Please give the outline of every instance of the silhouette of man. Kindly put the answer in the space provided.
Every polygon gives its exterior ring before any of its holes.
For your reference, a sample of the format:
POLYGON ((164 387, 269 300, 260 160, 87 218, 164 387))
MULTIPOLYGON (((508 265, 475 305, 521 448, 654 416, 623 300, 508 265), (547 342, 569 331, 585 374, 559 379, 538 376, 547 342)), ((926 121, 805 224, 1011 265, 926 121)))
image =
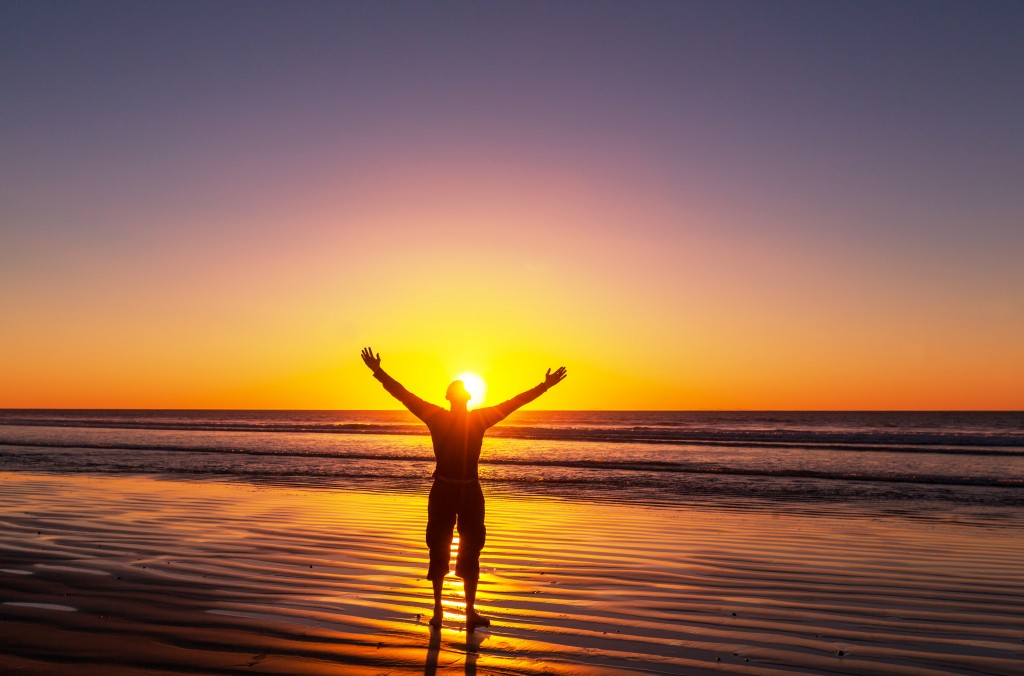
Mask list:
POLYGON ((532 401, 566 377, 566 367, 560 367, 553 373, 548 369, 543 383, 499 405, 467 411, 467 404, 471 397, 461 380, 455 380, 448 387, 446 397, 450 404, 450 411, 429 403, 412 394, 381 368, 381 358, 368 347, 362 350, 362 359, 386 390, 426 424, 431 434, 436 465, 428 501, 428 518, 426 537, 430 558, 427 578, 433 582, 434 612, 429 625, 439 629, 442 621, 442 599, 443 580, 449 571, 453 529, 457 526, 460 539, 455 574, 464 580, 467 630, 489 625, 490 621, 476 612, 475 601, 479 572, 479 558, 486 536, 484 498, 478 479, 478 462, 485 431, 522 406, 532 401))

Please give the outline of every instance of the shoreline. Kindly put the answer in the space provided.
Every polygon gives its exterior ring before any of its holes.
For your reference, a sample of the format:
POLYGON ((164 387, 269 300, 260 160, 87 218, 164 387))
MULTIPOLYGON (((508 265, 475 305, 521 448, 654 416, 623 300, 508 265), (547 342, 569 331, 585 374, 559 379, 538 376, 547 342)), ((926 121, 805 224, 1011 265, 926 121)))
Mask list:
POLYGON ((421 673, 447 669, 475 673, 620 673, 631 670, 664 673, 821 673, 1017 672, 1024 654, 1024 548, 1019 529, 844 512, 840 504, 805 515, 786 510, 573 502, 561 498, 488 494, 488 542, 482 558, 479 605, 494 625, 467 636, 459 621, 460 581, 449 576, 446 586, 446 623, 438 637, 426 628, 431 596, 426 579, 425 494, 285 487, 131 476, 51 475, 3 472, 0 476, 0 614, 4 634, 0 667, 18 673, 53 673, 73 665, 78 673, 226 673, 244 670, 268 673, 421 673))

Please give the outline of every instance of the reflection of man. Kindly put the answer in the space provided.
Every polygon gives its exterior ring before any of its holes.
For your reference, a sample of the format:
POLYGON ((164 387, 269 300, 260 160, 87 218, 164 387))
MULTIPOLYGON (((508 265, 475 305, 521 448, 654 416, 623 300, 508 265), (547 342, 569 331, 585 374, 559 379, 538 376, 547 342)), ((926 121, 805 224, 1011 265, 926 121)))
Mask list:
POLYGON ((363 348, 362 358, 385 389, 428 426, 431 434, 436 462, 433 484, 429 493, 426 539, 430 554, 428 577, 433 583, 434 612, 430 625, 439 629, 442 619, 441 596, 444 578, 449 571, 451 542, 456 523, 460 539, 455 574, 464 580, 467 628, 471 631, 477 626, 489 626, 489 620, 475 612, 475 599, 479 574, 479 556, 485 542, 484 499, 478 478, 478 462, 485 431, 517 409, 535 399, 566 377, 566 369, 562 366, 553 373, 549 368, 543 383, 499 405, 468 411, 467 406, 470 396, 460 379, 450 383, 446 394, 450 411, 429 403, 412 394, 383 370, 380 365, 381 359, 369 348, 363 348))

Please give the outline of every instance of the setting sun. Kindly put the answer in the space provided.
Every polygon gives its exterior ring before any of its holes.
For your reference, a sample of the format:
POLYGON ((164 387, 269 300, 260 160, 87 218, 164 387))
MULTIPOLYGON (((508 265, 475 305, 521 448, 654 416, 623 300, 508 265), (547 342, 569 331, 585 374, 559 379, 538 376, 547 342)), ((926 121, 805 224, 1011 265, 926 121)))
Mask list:
POLYGON ((459 373, 455 379, 463 381, 464 386, 471 396, 470 402, 476 407, 481 406, 485 398, 487 387, 485 382, 482 377, 475 373, 470 371, 459 373))

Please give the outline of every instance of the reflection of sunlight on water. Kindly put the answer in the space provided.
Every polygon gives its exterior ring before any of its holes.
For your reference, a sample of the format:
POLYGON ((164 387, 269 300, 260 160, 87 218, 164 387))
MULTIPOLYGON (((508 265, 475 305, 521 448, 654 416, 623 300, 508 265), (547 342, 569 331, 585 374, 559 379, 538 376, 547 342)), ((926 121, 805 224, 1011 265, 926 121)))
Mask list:
POLYGON ((455 579, 450 575, 445 578, 447 594, 443 594, 442 601, 444 619, 461 622, 465 621, 466 611, 465 591, 463 584, 447 584, 450 579, 455 579))
MULTIPOLYGON (((256 642, 275 656, 277 673, 309 673, 309 660, 342 665, 337 673, 352 673, 351 665, 365 665, 365 673, 448 670, 469 673, 617 673, 627 659, 650 673, 701 673, 719 657, 737 667, 763 658, 803 673, 844 670, 820 659, 865 635, 880 636, 880 615, 897 637, 872 646, 880 665, 910 660, 938 669, 957 659, 987 673, 1017 673, 1012 637, 1019 635, 1022 548, 1018 530, 952 526, 893 517, 864 518, 854 513, 806 515, 693 507, 667 508, 487 494, 487 543, 481 561, 479 608, 494 624, 471 635, 465 628, 465 583, 450 573, 442 589, 443 632, 431 632, 432 586, 427 579, 426 494, 242 487, 237 485, 97 477, 12 475, 0 471, 0 518, 0 551, 19 552, 0 561, 6 589, 42 577, 67 586, 25 584, 4 610, 33 633, 54 609, 9 604, 45 603, 77 608, 83 617, 109 613, 108 600, 117 594, 124 632, 110 660, 147 660, 145 642, 154 638, 169 646, 188 644, 194 630, 153 616, 152 598, 165 599, 171 619, 209 613, 219 624, 209 630, 240 656, 256 642), (854 606, 849 589, 870 591, 873 606, 854 606), (25 556, 75 564, 27 566, 25 556), (985 645, 970 634, 961 617, 979 618, 975 628, 985 645), (935 597, 956 594, 955 608, 945 611, 935 597), (1003 596, 997 609, 986 590, 998 588, 1003 596), (822 624, 829 624, 833 637, 816 636, 822 624), (74 605, 51 590, 67 588, 74 605), (724 646, 750 646, 742 656, 724 646)), ((85 644, 106 645, 114 638, 81 625, 85 644)), ((452 553, 456 558, 460 539, 453 536, 452 553)))
MULTIPOLYGON (((464 584, 450 573, 445 578, 445 584, 442 596, 443 618, 448 621, 464 622, 466 615, 466 604, 464 584)), ((460 539, 458 535, 454 533, 450 550, 452 561, 456 560, 458 554, 460 539)))

